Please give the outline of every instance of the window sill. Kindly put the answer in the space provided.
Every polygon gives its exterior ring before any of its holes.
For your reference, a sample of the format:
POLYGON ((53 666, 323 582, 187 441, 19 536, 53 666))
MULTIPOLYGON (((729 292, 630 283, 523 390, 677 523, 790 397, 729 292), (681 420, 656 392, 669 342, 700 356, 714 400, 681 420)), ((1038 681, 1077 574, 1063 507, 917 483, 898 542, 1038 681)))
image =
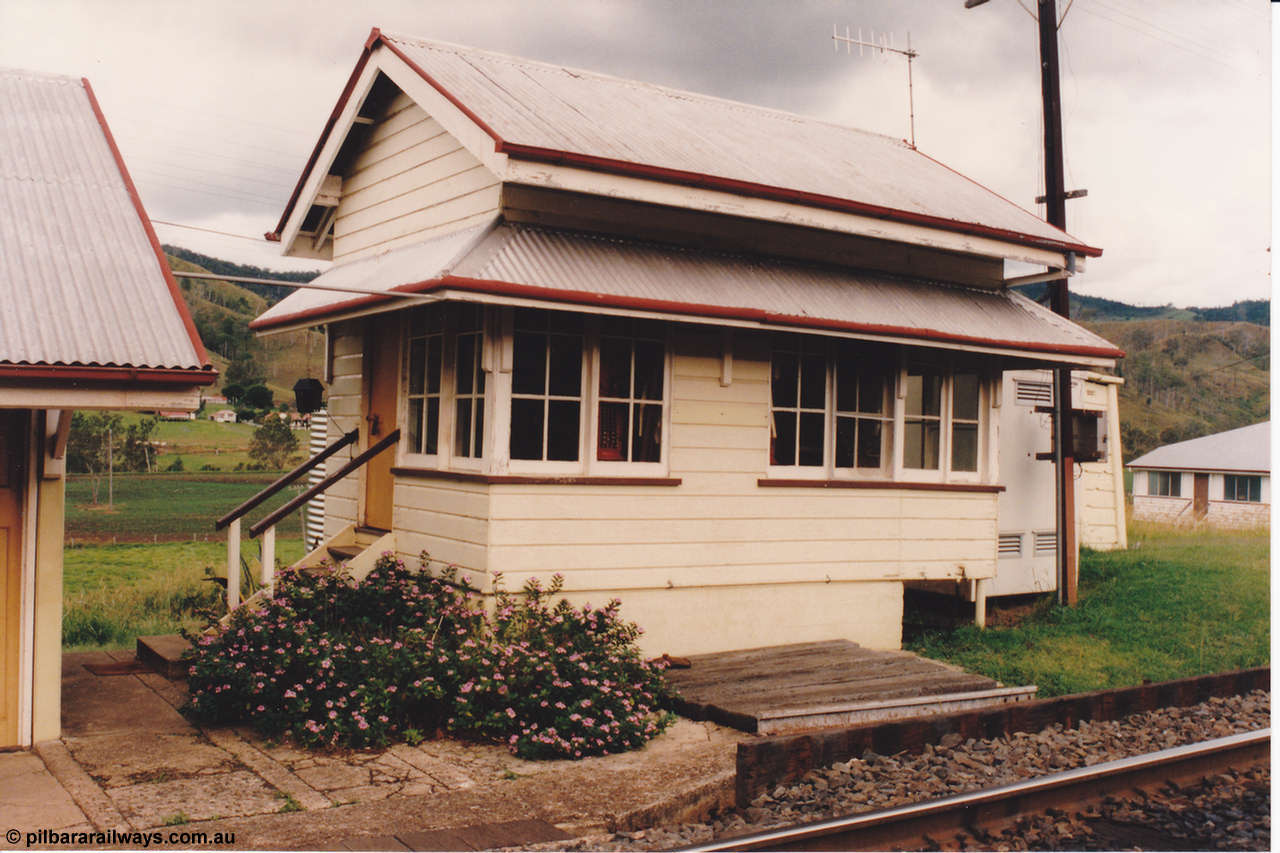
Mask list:
POLYGON ((949 483, 878 480, 761 478, 756 481, 758 487, 797 488, 870 489, 885 490, 913 490, 984 493, 998 493, 1005 490, 1005 486, 974 483, 949 483))
POLYGON ((392 467, 392 475, 420 479, 433 479, 490 484, 584 485, 599 486, 648 486, 673 487, 682 485, 682 478, 617 476, 584 476, 576 475, 554 476, 512 475, 494 475, 472 472, 412 467, 392 467))

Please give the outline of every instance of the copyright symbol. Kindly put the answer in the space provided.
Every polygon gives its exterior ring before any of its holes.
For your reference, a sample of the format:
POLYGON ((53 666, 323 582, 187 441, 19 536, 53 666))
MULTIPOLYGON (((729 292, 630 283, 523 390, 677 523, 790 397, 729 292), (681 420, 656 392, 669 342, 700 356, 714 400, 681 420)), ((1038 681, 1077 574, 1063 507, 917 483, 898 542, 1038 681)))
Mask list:
POLYGON ((6 833, 6 841, 11 844, 17 844, 21 838, 20 830, 11 828, 6 833))

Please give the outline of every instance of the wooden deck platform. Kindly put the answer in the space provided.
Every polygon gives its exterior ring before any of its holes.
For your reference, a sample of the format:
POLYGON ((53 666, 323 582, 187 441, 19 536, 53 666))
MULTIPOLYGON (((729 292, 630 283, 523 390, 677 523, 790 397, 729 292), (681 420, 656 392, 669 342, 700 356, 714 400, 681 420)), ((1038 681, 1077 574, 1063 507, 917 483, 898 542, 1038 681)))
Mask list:
POLYGON ((693 719, 707 719, 745 731, 769 734, 828 726, 847 725, 977 708, 1034 698, 1036 687, 1003 687, 1000 682, 907 652, 868 650, 844 639, 691 656, 689 669, 669 669, 666 676, 681 695, 678 712, 693 719))

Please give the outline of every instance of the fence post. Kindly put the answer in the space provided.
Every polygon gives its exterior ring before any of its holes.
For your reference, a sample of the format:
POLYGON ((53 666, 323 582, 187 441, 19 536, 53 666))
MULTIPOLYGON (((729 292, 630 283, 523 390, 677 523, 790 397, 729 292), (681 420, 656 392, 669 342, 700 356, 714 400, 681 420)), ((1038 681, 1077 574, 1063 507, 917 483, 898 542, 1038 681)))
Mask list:
POLYGON ((237 517, 228 527, 227 585, 226 592, 228 611, 232 611, 238 607, 240 602, 240 578, 241 574, 240 557, 241 521, 237 517))
POLYGON ((273 581, 275 564, 275 548, 276 526, 272 525, 263 531, 261 541, 261 583, 263 588, 269 587, 273 581))

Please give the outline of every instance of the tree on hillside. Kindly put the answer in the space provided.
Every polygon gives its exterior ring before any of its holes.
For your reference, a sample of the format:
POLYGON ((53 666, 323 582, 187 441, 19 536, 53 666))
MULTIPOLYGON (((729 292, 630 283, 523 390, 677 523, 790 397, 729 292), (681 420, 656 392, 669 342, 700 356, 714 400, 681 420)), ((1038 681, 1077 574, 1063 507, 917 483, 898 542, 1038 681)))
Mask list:
POLYGON ((233 359, 224 373, 224 381, 246 387, 263 383, 265 379, 265 372, 251 354, 243 357, 233 359))
POLYGON ((107 471, 111 443, 119 430, 123 419, 121 415, 105 412, 77 412, 73 416, 67 444, 67 464, 70 471, 89 474, 90 479, 92 504, 97 504, 102 475, 107 471))
POLYGON ((288 419, 272 413, 265 417, 261 426, 255 430, 250 440, 248 451, 250 458, 264 467, 271 470, 283 469, 298 449, 298 441, 290 427, 288 419))
POLYGON ((274 407, 273 392, 263 384, 254 384, 244 389, 243 402, 246 406, 252 407, 258 409, 270 409, 274 407))

